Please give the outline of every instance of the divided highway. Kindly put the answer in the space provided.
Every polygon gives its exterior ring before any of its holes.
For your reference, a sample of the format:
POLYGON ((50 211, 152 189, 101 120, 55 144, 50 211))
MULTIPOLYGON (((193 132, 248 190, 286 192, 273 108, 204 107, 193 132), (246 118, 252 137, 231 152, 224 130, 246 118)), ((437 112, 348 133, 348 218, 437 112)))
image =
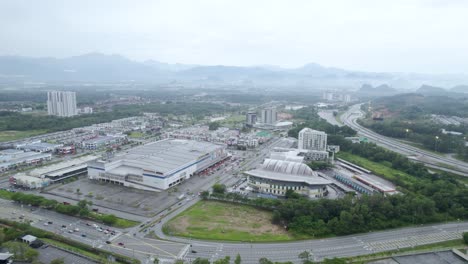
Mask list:
POLYGON ((443 156, 409 145, 388 137, 383 136, 371 130, 364 127, 357 123, 357 120, 365 114, 360 110, 361 104, 358 104, 351 106, 349 110, 340 117, 343 123, 357 131, 359 135, 367 137, 370 141, 374 142, 378 145, 409 157, 412 160, 423 163, 429 167, 454 173, 464 176, 468 176, 468 163, 457 160, 453 158, 443 156))

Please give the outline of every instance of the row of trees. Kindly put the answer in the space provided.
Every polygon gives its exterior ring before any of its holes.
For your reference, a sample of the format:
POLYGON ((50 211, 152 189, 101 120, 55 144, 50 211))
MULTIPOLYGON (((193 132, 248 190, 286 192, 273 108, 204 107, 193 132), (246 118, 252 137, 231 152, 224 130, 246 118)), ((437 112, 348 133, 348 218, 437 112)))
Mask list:
MULTIPOLYGON (((378 122, 374 121, 359 122, 363 125, 378 133, 389 137, 405 139, 420 144, 427 149, 429 149, 445 153, 462 151, 466 149, 463 136, 457 136, 440 133, 443 127, 426 121, 407 122, 403 120, 393 120, 391 121, 378 122)), ((468 126, 459 126, 445 129, 450 130, 454 130, 468 135, 468 126)))
MULTIPOLYGON (((431 96, 426 96, 418 94, 401 94, 393 96, 385 97, 375 99, 372 103, 372 107, 373 111, 380 111, 390 113, 384 122, 368 120, 361 121, 361 124, 377 132, 377 133, 391 137, 405 139, 419 144, 425 148, 445 153, 452 152, 458 152, 461 157, 468 160, 468 151, 464 145, 463 136, 455 136, 445 135, 440 131, 443 129, 460 132, 466 135, 468 134, 468 126, 462 124, 461 126, 437 124, 431 120, 431 114, 465 117, 468 115, 468 105, 465 97, 431 96)), ((362 109, 366 111, 370 105, 364 104, 362 109)), ((371 113, 367 113, 369 118, 371 113)))
POLYGON ((354 136, 356 133, 354 130, 346 126, 335 126, 328 123, 319 117, 316 111, 313 107, 307 107, 294 111, 294 118, 305 120, 303 122, 297 125, 288 131, 288 135, 292 137, 296 137, 297 138, 299 131, 306 127, 308 127, 316 130, 323 131, 330 135, 354 136))
POLYGON ((17 192, 10 196, 12 200, 22 203, 27 204, 34 206, 39 206, 47 209, 54 210, 60 213, 73 216, 79 216, 85 218, 89 218, 101 221, 106 224, 111 226, 116 224, 118 219, 115 215, 101 214, 97 214, 92 212, 89 208, 93 202, 85 200, 81 200, 75 205, 66 204, 60 203, 55 200, 47 199, 41 196, 19 192, 17 192))

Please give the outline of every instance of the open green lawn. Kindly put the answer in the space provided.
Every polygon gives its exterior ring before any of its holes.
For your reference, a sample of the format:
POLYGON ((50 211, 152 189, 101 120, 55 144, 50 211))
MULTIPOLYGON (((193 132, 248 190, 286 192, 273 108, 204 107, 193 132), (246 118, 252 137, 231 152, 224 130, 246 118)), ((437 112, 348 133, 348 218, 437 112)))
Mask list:
POLYGON ((116 222, 113 226, 120 228, 126 228, 133 227, 141 223, 139 222, 122 218, 118 218, 116 222))
POLYGON ((234 125, 240 123, 245 122, 245 116, 243 115, 231 115, 225 119, 220 121, 221 124, 227 126, 234 125))
POLYGON ((131 138, 141 138, 145 136, 145 133, 140 132, 136 131, 132 131, 129 136, 131 138))
POLYGON ((0 131, 0 142, 10 141, 33 136, 47 133, 47 130, 30 130, 28 131, 0 131))
POLYGON ((286 241, 293 240, 296 238, 291 235, 283 228, 271 223, 272 212, 260 210, 250 206, 233 204, 214 201, 200 201, 168 222, 163 229, 166 234, 200 239, 215 240, 238 241, 266 242, 270 241, 286 241))
POLYGON ((353 163, 366 169, 370 170, 377 175, 381 176, 386 179, 393 182, 397 182, 397 179, 401 180, 409 184, 415 184, 415 178, 407 173, 391 168, 392 164, 389 162, 374 162, 368 159, 346 152, 340 151, 337 155, 337 157, 353 163))

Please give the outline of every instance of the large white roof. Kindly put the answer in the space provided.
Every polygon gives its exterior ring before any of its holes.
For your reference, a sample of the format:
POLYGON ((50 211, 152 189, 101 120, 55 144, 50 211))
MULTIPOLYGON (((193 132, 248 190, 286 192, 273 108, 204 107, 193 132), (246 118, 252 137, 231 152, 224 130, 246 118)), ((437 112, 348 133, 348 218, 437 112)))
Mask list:
POLYGON ((27 173, 28 175, 32 176, 39 177, 46 174, 53 174, 49 176, 55 176, 58 174, 62 174, 67 172, 70 171, 76 170, 79 165, 87 166, 86 162, 89 162, 98 158, 97 156, 89 155, 85 155, 87 156, 83 156, 76 158, 72 159, 63 161, 59 163, 50 165, 43 167, 35 169, 27 173))
POLYGON ((315 172, 309 167, 305 164, 304 163, 288 161, 284 160, 266 159, 265 159, 264 163, 261 165, 263 170, 268 171, 282 173, 291 175, 306 176, 317 176, 317 173, 315 172))
POLYGON ((323 185, 332 184, 329 180, 319 177, 317 173, 311 169, 305 164, 297 162, 286 161, 282 160, 266 159, 259 169, 256 169, 245 172, 248 175, 257 177, 267 179, 278 181, 304 183, 311 185, 323 185))
POLYGON ((180 168, 182 166, 197 160, 207 154, 220 148, 223 148, 223 146, 207 142, 201 142, 190 140, 168 139, 151 143, 129 150, 127 154, 119 157, 116 157, 112 160, 122 160, 125 165, 132 167, 137 167, 148 170, 156 171, 164 174, 180 168))

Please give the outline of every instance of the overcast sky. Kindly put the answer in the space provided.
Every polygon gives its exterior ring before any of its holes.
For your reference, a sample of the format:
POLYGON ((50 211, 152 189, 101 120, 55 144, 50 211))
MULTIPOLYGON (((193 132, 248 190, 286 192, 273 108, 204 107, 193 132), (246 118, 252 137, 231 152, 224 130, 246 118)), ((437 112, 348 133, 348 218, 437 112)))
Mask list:
POLYGON ((137 60, 153 59, 165 62, 176 63, 239 65, 254 65, 269 64, 287 67, 295 67, 311 62, 354 70, 441 73, 468 73, 468 0, 331 0, 277 1, 235 0, 231 1, 215 0, 120 1, 114 0, 41 1, 1 0, 0 5, 0 55, 50 56, 59 57, 73 56, 91 52, 116 53, 137 60))

